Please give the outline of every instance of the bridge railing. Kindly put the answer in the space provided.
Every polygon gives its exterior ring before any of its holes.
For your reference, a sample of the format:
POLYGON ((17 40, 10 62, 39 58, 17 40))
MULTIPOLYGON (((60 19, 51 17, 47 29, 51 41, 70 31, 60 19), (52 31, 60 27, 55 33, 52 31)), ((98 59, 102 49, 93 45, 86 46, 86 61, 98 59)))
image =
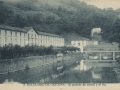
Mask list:
POLYGON ((84 59, 86 59, 91 60, 89 59, 96 60, 113 60, 120 59, 120 51, 84 51, 83 54, 84 59))

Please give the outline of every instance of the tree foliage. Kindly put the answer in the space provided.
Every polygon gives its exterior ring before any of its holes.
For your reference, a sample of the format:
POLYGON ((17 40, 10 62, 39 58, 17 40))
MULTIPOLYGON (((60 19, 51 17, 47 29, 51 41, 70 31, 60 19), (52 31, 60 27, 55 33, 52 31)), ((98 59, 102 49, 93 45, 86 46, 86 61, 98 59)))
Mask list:
POLYGON ((16 3, 10 2, 12 3, 7 3, 3 1, 0 2, 0 23, 18 27, 33 26, 39 28, 38 30, 39 30, 56 33, 60 35, 61 35, 64 33, 76 33, 81 36, 85 37, 90 38, 91 29, 98 27, 100 27, 102 30, 102 35, 105 40, 119 42, 119 22, 118 18, 119 12, 116 11, 110 8, 106 9, 98 9, 97 7, 88 5, 84 2, 81 2, 77 0, 52 0, 52 3, 51 0, 43 1, 45 0, 30 0, 32 1, 26 0, 21 0, 21 2, 16 3), (45 28, 42 28, 39 26, 43 25, 47 27, 45 28), (50 27, 52 26, 53 28, 50 27))
POLYGON ((56 52, 57 54, 60 50, 62 53, 66 53, 68 51, 75 51, 79 49, 75 47, 58 47, 61 49, 53 49, 53 46, 46 47, 42 46, 38 46, 34 45, 32 46, 27 45, 23 47, 22 47, 18 45, 14 45, 10 44, 3 47, 0 47, 0 55, 1 57, 0 58, 4 59, 9 58, 22 57, 31 56, 35 56, 50 55, 55 55, 56 52))

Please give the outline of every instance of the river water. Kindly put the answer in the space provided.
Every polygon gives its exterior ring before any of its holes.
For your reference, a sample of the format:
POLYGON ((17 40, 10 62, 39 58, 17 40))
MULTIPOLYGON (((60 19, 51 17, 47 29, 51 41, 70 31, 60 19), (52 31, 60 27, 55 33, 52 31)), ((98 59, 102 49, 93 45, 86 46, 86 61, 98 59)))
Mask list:
POLYGON ((26 71, 27 70, 23 70, 9 73, 4 75, 0 75, 0 83, 12 82, 25 83, 119 83, 120 79, 120 64, 118 62, 114 61, 102 61, 92 60, 94 61, 86 60, 80 60, 80 62, 75 63, 70 66, 66 66, 63 73, 56 73, 53 67, 53 64, 48 65, 40 66, 33 68, 30 69, 26 71))

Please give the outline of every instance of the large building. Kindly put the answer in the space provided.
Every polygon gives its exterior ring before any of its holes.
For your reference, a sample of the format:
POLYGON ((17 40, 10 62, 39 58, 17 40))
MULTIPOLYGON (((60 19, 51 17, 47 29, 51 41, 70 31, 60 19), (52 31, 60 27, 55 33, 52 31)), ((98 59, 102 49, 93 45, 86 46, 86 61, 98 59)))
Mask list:
POLYGON ((16 45, 16 44, 21 46, 30 45, 46 46, 46 47, 51 45, 57 47, 65 46, 64 45, 64 38, 58 35, 54 34, 47 33, 43 32, 38 32, 40 31, 35 30, 31 27, 20 28, 3 25, 0 25, 0 46, 10 45, 8 44, 16 45))
POLYGON ((84 47, 88 45, 98 45, 98 41, 94 40, 90 40, 86 38, 82 38, 78 40, 71 41, 71 45, 74 47, 80 48, 80 51, 83 52, 84 47))

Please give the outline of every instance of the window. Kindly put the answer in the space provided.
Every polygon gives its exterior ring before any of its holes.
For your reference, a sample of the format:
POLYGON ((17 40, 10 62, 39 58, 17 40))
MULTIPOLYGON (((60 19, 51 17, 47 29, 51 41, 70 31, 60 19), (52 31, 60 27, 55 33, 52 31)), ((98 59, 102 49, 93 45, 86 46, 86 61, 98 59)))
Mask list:
POLYGON ((28 42, 30 38, 29 35, 28 33, 28 35, 28 42))
POLYGON ((24 40, 24 46, 25 44, 25 38, 24 40))
POLYGON ((33 40, 32 38, 32 42, 33 44, 33 40))
POLYGON ((17 32, 15 32, 15 37, 17 37, 17 32))
POLYGON ((12 35, 12 30, 11 32, 11 37, 12 35))
POLYGON ((31 34, 32 39, 33 38, 33 34, 31 34))
POLYGON ((21 31, 20 33, 20 38, 21 36, 21 31))
POLYGON ((20 45, 21 43, 21 37, 20 39, 20 45))
POLYGON ((7 31, 5 29, 5 36, 7 36, 7 31))
POLYGON ((5 42, 7 42, 7 37, 5 37, 5 42))
POLYGON ((42 35, 41 34, 41 39, 43 39, 42 35))
POLYGON ((12 37, 11 39, 11 44, 12 42, 12 37))
POLYGON ((78 43, 78 46, 80 46, 80 43, 78 43))
POLYGON ((17 43, 17 38, 15 38, 15 43, 17 43))

